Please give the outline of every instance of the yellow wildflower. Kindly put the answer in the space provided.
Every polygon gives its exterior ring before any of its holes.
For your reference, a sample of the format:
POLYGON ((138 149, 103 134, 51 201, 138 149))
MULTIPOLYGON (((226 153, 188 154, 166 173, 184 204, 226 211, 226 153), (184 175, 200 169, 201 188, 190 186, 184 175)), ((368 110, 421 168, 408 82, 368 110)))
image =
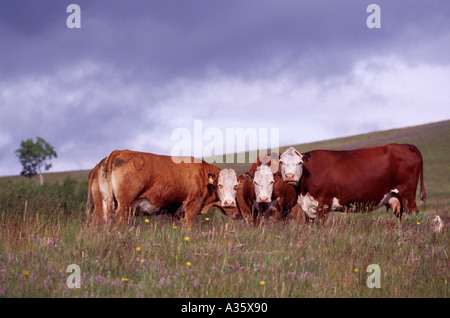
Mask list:
POLYGON ((141 250, 140 246, 139 248, 138 246, 136 249, 137 252, 140 252, 141 250))
POLYGON ((190 267, 191 265, 191 263, 190 262, 186 262, 186 266, 190 267))
POLYGON ((189 241, 189 237, 186 236, 184 239, 187 243, 189 241))
POLYGON ((264 286, 265 284, 265 282, 264 281, 260 281, 259 284, 260 286, 264 286))

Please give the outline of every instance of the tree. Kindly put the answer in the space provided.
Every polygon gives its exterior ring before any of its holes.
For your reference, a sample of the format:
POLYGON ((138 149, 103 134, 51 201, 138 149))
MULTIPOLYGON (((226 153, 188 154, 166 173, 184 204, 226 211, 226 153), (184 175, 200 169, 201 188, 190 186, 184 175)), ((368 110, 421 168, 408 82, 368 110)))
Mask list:
POLYGON ((52 146, 46 141, 42 137, 37 137, 37 141, 35 143, 31 138, 21 142, 20 147, 15 152, 19 159, 23 167, 22 175, 29 177, 39 175, 40 179, 40 184, 43 184, 42 168, 45 168, 46 171, 50 169, 52 165, 51 163, 47 163, 47 161, 54 157, 57 158, 57 154, 52 146))

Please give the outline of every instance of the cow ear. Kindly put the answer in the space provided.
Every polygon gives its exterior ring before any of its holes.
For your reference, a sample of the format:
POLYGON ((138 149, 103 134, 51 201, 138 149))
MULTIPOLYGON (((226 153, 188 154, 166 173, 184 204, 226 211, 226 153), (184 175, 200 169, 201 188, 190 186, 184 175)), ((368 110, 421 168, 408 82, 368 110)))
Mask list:
POLYGON ((248 179, 249 182, 252 182, 254 177, 252 173, 250 172, 245 172, 244 175, 246 179, 248 179))
POLYGON ((211 172, 209 172, 207 176, 208 181, 207 186, 209 191, 215 191, 216 189, 216 183, 217 177, 215 173, 211 172))
POLYGON ((207 176, 208 178, 208 184, 213 184, 215 183, 217 178, 215 173, 211 172, 209 172, 207 176))
POLYGON ((310 154, 308 153, 306 153, 302 155, 302 158, 303 162, 306 162, 310 160, 311 158, 310 154))
POLYGON ((282 177, 281 172, 277 171, 277 172, 273 174, 274 180, 275 181, 279 180, 277 179, 282 179, 282 177))

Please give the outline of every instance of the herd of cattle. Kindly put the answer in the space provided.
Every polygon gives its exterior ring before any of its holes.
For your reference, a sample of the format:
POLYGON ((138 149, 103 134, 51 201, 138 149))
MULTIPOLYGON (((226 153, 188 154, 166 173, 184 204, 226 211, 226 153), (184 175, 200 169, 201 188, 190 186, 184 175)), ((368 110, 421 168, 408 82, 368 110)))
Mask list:
POLYGON ((188 227, 192 226, 196 218, 212 209, 217 209, 234 219, 245 218, 255 222, 262 217, 269 217, 275 220, 283 219, 290 215, 298 219, 313 220, 319 217, 324 223, 329 211, 350 211, 357 206, 372 210, 385 206, 401 218, 402 213, 418 212, 415 199, 418 182, 420 177, 420 197, 423 204, 426 198, 423 176, 423 161, 421 153, 415 146, 406 144, 388 144, 388 145, 343 151, 317 150, 301 153, 292 147, 281 154, 261 155, 248 171, 240 176, 231 168, 221 169, 205 162, 196 162, 193 157, 174 157, 126 150, 114 151, 94 168, 89 175, 86 214, 90 214, 93 206, 92 218, 101 222, 115 219, 126 220, 130 214, 141 214, 150 215, 162 213, 183 216, 188 227))

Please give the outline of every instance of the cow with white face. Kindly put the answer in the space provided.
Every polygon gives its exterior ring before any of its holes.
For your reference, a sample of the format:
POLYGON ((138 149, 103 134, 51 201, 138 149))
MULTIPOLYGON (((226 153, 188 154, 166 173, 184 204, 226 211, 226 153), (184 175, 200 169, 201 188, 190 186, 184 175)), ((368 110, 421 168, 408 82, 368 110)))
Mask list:
POLYGON ((217 191, 218 197, 221 203, 221 206, 227 208, 232 208, 236 207, 236 193, 238 186, 238 181, 237 176, 234 170, 227 168, 220 171, 217 183, 217 191))
POLYGON ((271 170, 269 166, 265 165, 260 165, 255 173, 254 180, 253 180, 256 198, 256 203, 269 203, 271 200, 273 189, 274 182, 274 178, 271 170))
POLYGON ((263 216, 269 213, 270 214, 273 210, 278 202, 279 198, 272 201, 273 192, 275 183, 274 176, 270 167, 264 164, 257 168, 253 180, 253 184, 255 197, 255 201, 253 203, 254 209, 253 216, 253 220, 256 225, 259 219, 258 215, 263 216))
POLYGON ((291 147, 285 151, 280 157, 279 163, 281 166, 281 174, 284 181, 289 184, 296 186, 301 178, 302 172, 302 165, 303 163, 302 156, 295 148, 291 147))
MULTIPOLYGON (((154 214, 165 213, 175 216, 184 216, 183 221, 190 229, 193 225, 196 218, 214 208, 233 218, 241 218, 238 208, 227 208, 226 206, 236 205, 235 197, 227 195, 219 199, 218 179, 221 174, 223 178, 230 175, 230 171, 221 173, 221 169, 203 161, 198 162, 192 157, 175 157, 128 150, 115 150, 108 156, 105 164, 99 167, 98 178, 100 199, 103 203, 105 214, 114 218, 118 218, 121 223, 125 222, 131 213, 154 214)), ((228 182, 222 181, 222 189, 228 189, 228 182)), ((231 185, 232 190, 237 183, 236 175, 231 185)))

